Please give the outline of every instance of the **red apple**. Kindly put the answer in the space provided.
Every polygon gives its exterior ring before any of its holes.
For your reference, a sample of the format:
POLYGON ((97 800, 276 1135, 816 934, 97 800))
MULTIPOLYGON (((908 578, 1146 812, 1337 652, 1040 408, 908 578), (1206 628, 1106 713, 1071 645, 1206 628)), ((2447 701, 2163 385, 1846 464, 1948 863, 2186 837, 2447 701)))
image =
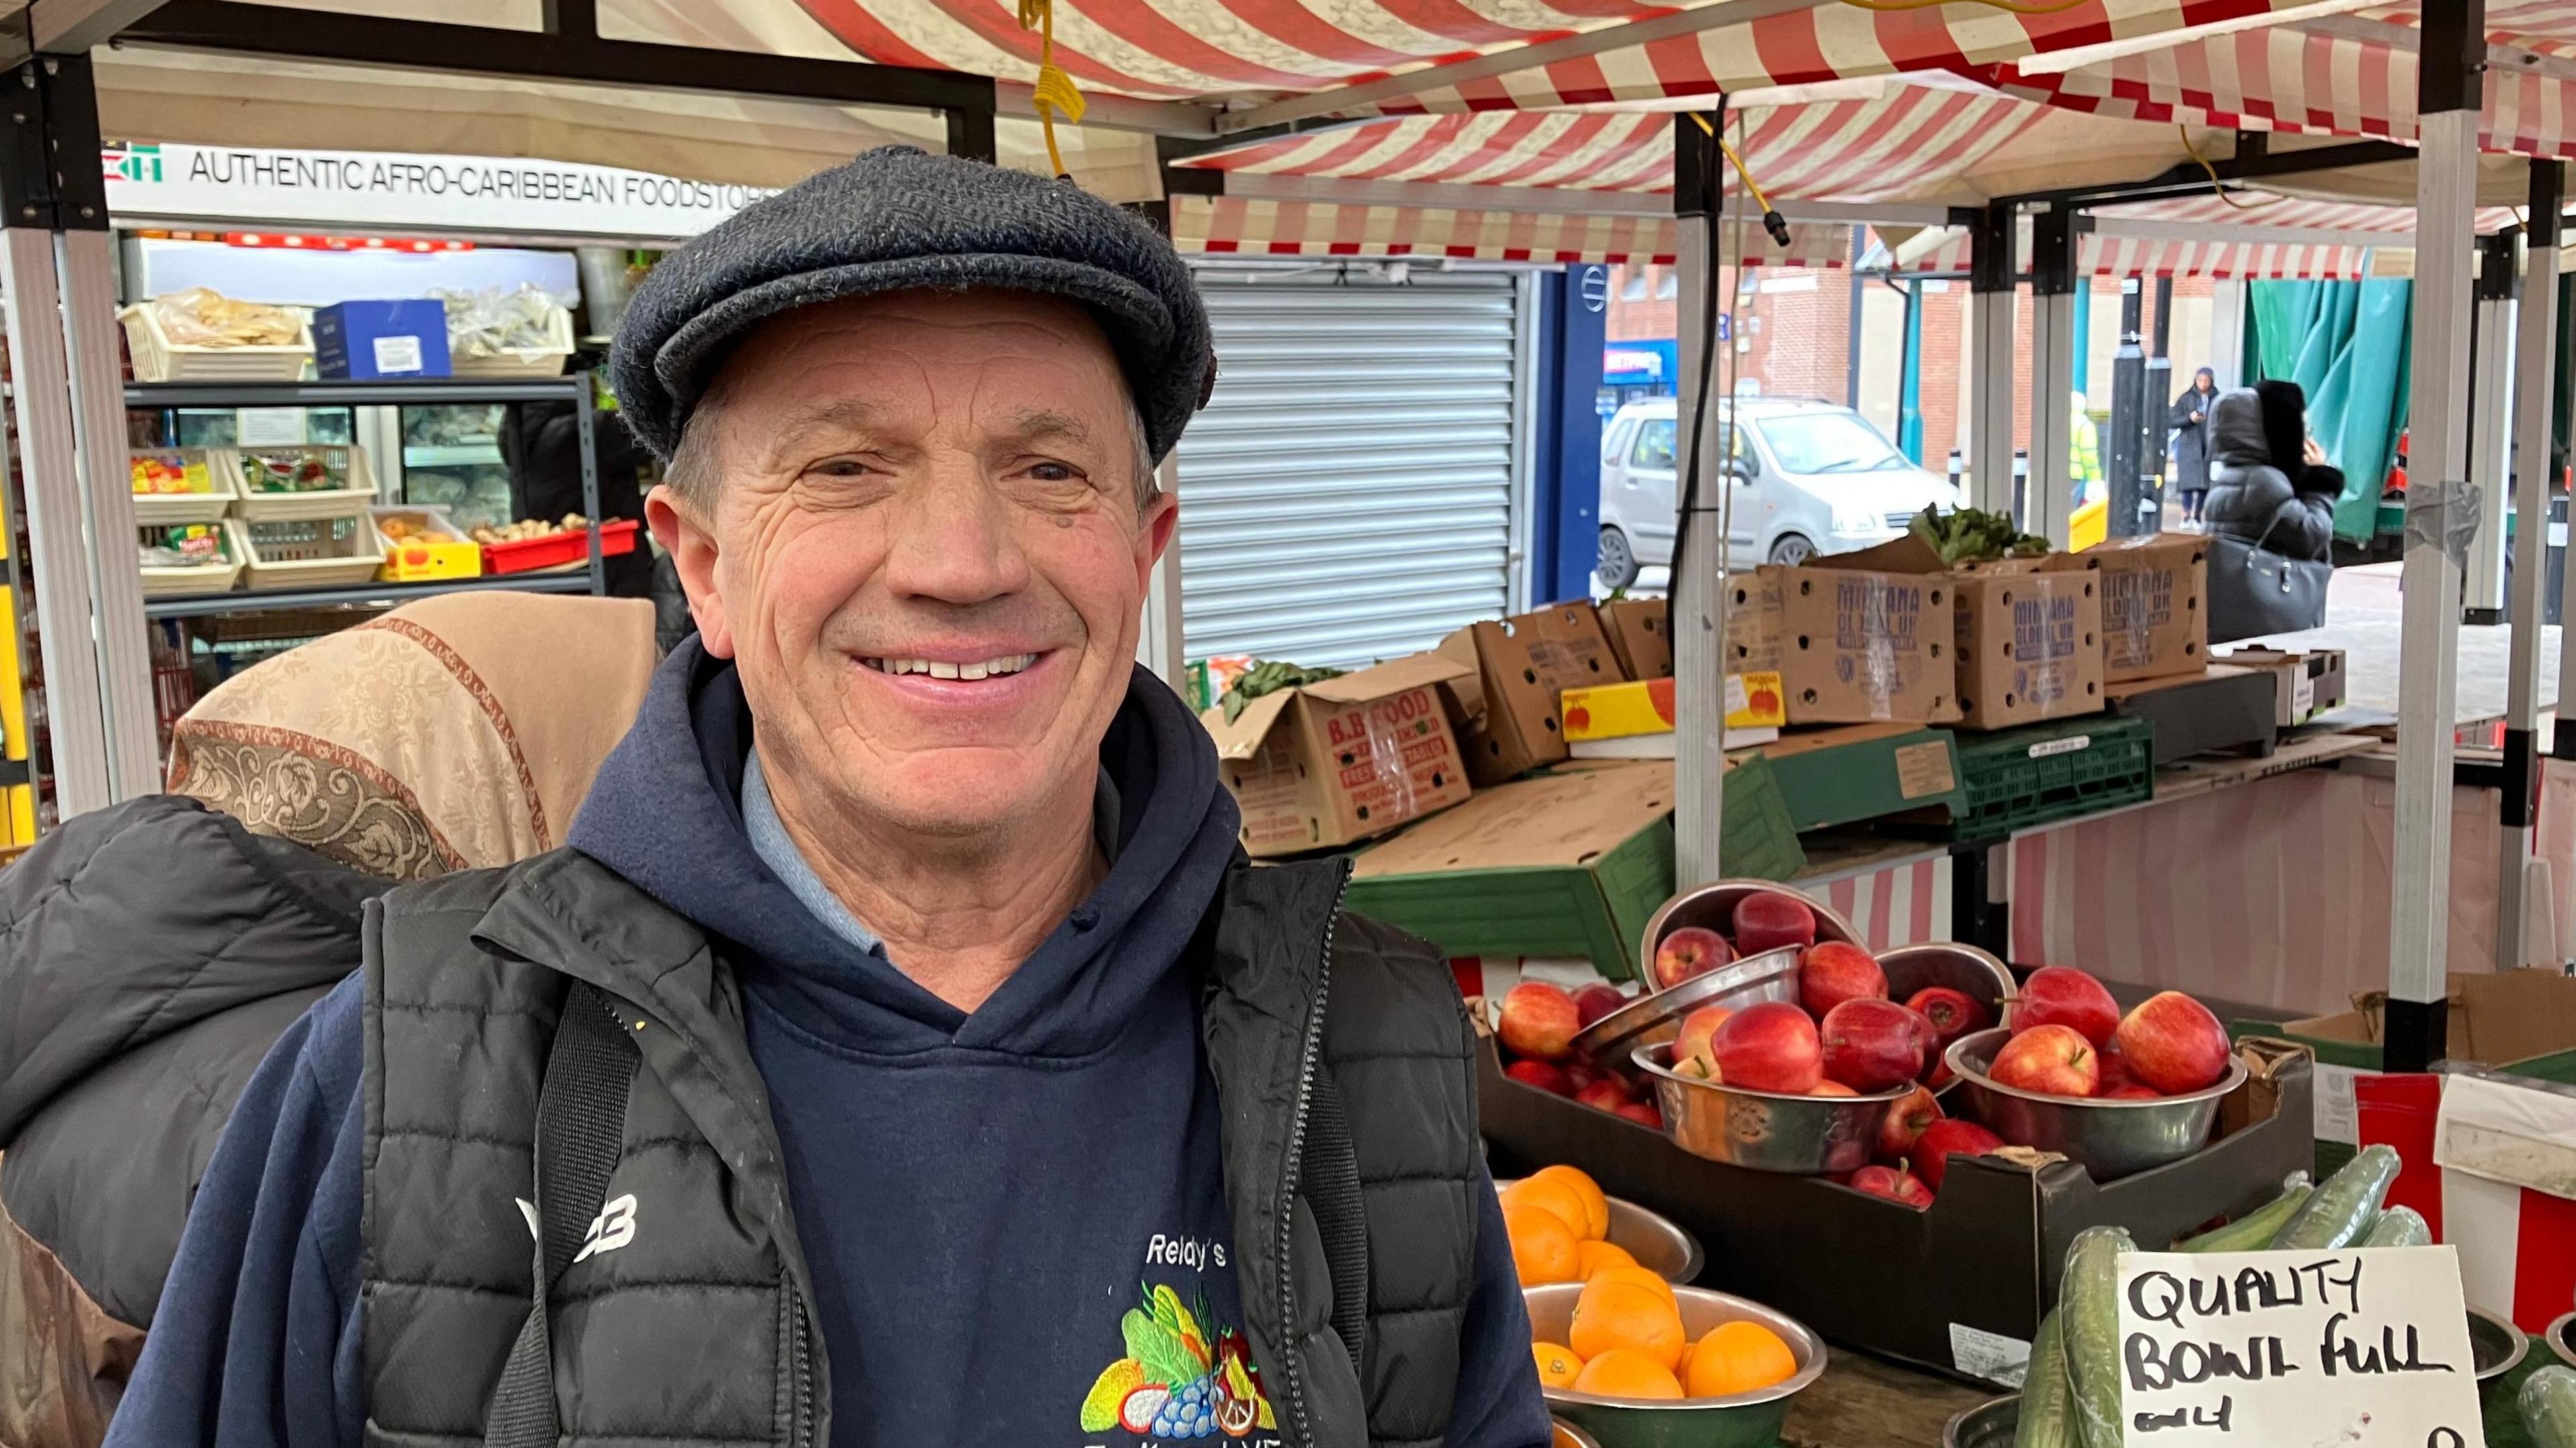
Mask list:
POLYGON ((1659 1108, 1652 1102, 1630 1102, 1617 1108, 1615 1114, 1652 1129, 1662 1131, 1664 1124, 1659 1108))
POLYGON ((1841 941, 1826 941, 1810 947, 1801 958, 1799 973, 1800 1002, 1809 1013, 1820 1020, 1840 1003, 1854 999, 1888 997, 1886 977, 1874 958, 1861 948, 1841 941))
POLYGON ((1883 1165, 1868 1165, 1852 1173, 1849 1185, 1859 1191, 1899 1202, 1919 1211, 1928 1209, 1933 1199, 1933 1192, 1924 1181, 1905 1171, 1883 1165))
POLYGON ((1937 1043, 1936 1053, 1963 1035, 1987 1028, 1991 1021, 1991 1014, 1981 1002, 1953 988, 1935 986, 1919 990, 1905 1002, 1907 1008, 1924 1017, 1933 1027, 1937 1043))
POLYGON ((1918 1140, 1927 1128, 1946 1117, 1928 1086, 1918 1086, 1892 1106, 1883 1121, 1876 1142, 1876 1154, 1883 1163, 1894 1164, 1903 1162, 1915 1153, 1918 1140))
POLYGON ((2132 1080, 2098 1090, 2095 1100, 2162 1100, 2163 1095, 2152 1088, 2132 1080))
POLYGON ((1922 1082, 1927 1088, 1937 1092, 1955 1079, 1945 1060, 1937 1054, 1929 1063, 1922 1082))
POLYGON ((2109 1043, 2120 1021, 2118 1006, 2097 979, 2076 968, 2052 966, 2039 968, 2024 981, 2011 1006, 2007 1024, 2017 1034, 2044 1025, 2058 1024, 2072 1027, 2098 1048, 2109 1043))
POLYGON ((1557 986, 1529 981, 1514 987, 1503 999, 1497 1032, 1504 1047, 1521 1057, 1552 1061, 1562 1059, 1570 1053, 1572 1037, 1580 1030, 1580 1016, 1571 995, 1557 986))
POLYGON ((2099 1072, 2096 1048, 2077 1030, 2067 1025, 2043 1025, 2021 1032, 2007 1040, 1986 1072, 1996 1083, 2019 1090, 2061 1097, 2090 1098, 2099 1090, 2099 1072))
POLYGON ((2226 1033, 2212 1012, 2196 1000, 2178 991, 2164 991, 2144 1001, 2117 1024, 2115 1040, 2129 1073, 2141 1083, 2167 1095, 2198 1091, 2225 1076, 2230 1051, 2226 1033))
POLYGON ((1579 1056, 1572 1056, 1558 1064, 1573 1090, 1577 1092, 1596 1081, 1604 1078, 1604 1073, 1591 1063, 1579 1056))
POLYGON ((1807 1094, 1813 1097, 1854 1097, 1860 1094, 1850 1087, 1829 1078, 1818 1082, 1807 1094))
POLYGON ((1715 931, 1695 926, 1686 926, 1668 933, 1657 947, 1653 964, 1653 979, 1658 989, 1668 989, 1692 977, 1727 964, 1733 958, 1730 946, 1715 931))
POLYGON ((1615 987, 1605 983, 1595 983, 1584 986, 1573 995, 1580 1027, 1586 1028, 1627 1003, 1627 997, 1615 987))
POLYGON ((1783 946, 1797 946, 1802 950, 1816 942, 1816 922, 1812 909, 1803 901, 1789 894, 1765 890, 1753 892, 1738 901, 1731 920, 1738 950, 1747 956, 1783 946))
POLYGON ((2001 1149, 2005 1144, 2002 1139, 1983 1126, 1955 1119, 1942 1119, 1927 1126, 1918 1138, 1911 1158, 1912 1170, 1936 1195, 1941 1189, 1948 1157, 1954 1154, 1973 1156, 1982 1155, 2001 1149))
POLYGON ((1672 1059, 1677 1063, 1703 1057, 1713 1066, 1714 1059, 1711 1049, 1711 1041, 1716 1031, 1733 1013, 1731 1008, 1713 1005, 1697 1008, 1684 1018, 1674 1045, 1672 1059))
POLYGON ((1525 1085, 1563 1097, 1574 1097, 1578 1088, 1565 1071, 1551 1063, 1532 1060, 1515 1061, 1503 1070, 1506 1076, 1525 1085))
POLYGON ((1789 1095, 1804 1095, 1822 1079, 1822 1048, 1815 1023, 1798 1006, 1776 1001, 1756 1004, 1737 1011, 1718 1027, 1712 1041, 1712 1051, 1726 1086, 1789 1095))
POLYGON ((1819 1027, 1824 1075, 1865 1095, 1885 1091, 1915 1080, 1922 1073, 1930 1029, 1921 1016, 1891 1001, 1864 997, 1845 1001, 1828 1011, 1819 1027))
POLYGON ((1574 1098, 1578 1103, 1607 1112, 1614 1112, 1634 1099, 1621 1084, 1610 1078, 1604 1077, 1576 1092, 1574 1098))

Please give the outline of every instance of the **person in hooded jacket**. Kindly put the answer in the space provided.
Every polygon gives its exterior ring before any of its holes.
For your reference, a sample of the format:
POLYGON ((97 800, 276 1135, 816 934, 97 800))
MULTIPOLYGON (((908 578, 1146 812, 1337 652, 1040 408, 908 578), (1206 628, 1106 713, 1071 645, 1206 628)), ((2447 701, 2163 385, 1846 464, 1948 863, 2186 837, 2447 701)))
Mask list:
POLYGON ((2330 561, 2334 534, 2334 506, 2344 487, 2343 473, 2325 462, 2323 452, 2306 431, 2303 392, 2294 382, 2267 380, 2250 389, 2235 389, 2219 395, 2210 416, 2211 489, 2203 512, 2209 531, 2233 536, 2294 560, 2330 561))
POLYGON ((2209 416, 2217 395, 2212 368, 2198 368, 2190 386, 2172 402, 2166 422, 2170 432, 2169 446, 2175 465, 2175 483, 2186 524, 2200 524, 2210 480, 2209 416))
POLYGON ((169 792, 65 820, 0 877, 0 1166, 0 1443, 15 1448, 94 1448, 104 1436, 155 1314, 183 1224, 224 1122, 260 1062, 303 1012, 359 964, 362 905, 400 882, 526 858, 560 841, 597 767, 640 701, 654 661, 651 608, 642 602, 483 592, 424 600, 252 667, 211 692, 175 724, 169 792))
MULTIPOLYGON (((1513 1256, 1477 1135, 1477 1040, 1441 951, 1342 909, 1346 857, 1253 867, 1210 734, 1136 657, 1147 585, 1178 521, 1154 471, 1215 385, 1208 309, 1168 238, 1070 182, 889 146, 755 202, 664 259, 633 294, 612 357, 621 416, 666 468, 645 506, 699 627, 664 663, 563 850, 394 890, 368 911, 363 970, 308 1011, 246 1089, 211 1164, 110 1444, 571 1448, 1276 1442, 1286 1448, 1542 1448, 1551 1438, 1513 1256)), ((1411 753, 1373 746, 1374 788, 1399 791, 1411 753)))

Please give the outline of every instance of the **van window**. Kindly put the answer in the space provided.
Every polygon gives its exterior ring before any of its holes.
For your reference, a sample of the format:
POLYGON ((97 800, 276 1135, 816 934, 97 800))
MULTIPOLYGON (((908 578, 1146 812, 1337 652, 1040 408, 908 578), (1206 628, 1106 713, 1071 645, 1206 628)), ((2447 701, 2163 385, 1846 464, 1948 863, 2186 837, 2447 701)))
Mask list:
POLYGON ((1602 444, 1601 461, 1606 464, 1615 462, 1622 457, 1637 424, 1634 417, 1616 421, 1606 430, 1602 444))
POLYGON ((1672 419, 1646 419, 1642 424, 1629 460, 1631 466, 1671 471, 1676 465, 1676 422, 1672 419))

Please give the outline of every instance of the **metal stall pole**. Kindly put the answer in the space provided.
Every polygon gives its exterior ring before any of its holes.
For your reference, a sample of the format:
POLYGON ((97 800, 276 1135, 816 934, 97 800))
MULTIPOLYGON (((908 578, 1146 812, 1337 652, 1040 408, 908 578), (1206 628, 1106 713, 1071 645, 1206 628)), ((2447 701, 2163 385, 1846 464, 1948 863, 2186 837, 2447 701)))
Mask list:
POLYGON ((1969 505, 1988 512, 2014 512, 2013 439, 2016 276, 2014 212, 2010 205, 1994 204, 1983 209, 1971 231, 1971 301, 1970 312, 1971 396, 1969 410, 1969 505))
POLYGON ((1724 179, 1716 132, 1725 124, 1723 100, 1707 118, 1684 114, 1674 120, 1678 370, 1677 429, 1680 518, 1670 608, 1676 679, 1676 882, 1682 889, 1721 878, 1724 753, 1725 599, 1720 515, 1710 498, 1724 499, 1730 481, 1723 464, 1704 466, 1703 457, 1729 457, 1721 407, 1716 427, 1701 421, 1714 395, 1716 290, 1723 282, 1716 260, 1724 179))
POLYGON ((2033 293, 2031 438, 2021 527, 2048 538, 2060 549, 2069 547, 2072 515, 2071 415, 2075 358, 2075 315, 2078 302, 2074 210, 2059 205, 2037 215, 2033 225, 2032 287, 2033 293))
POLYGON ((2105 465, 2108 495, 2107 537, 2123 538, 2156 531, 2151 518, 2160 508, 2161 447, 2151 448, 2152 420, 2162 416, 2162 401, 2149 392, 2143 336, 2143 285, 2139 277, 2121 277, 2121 324, 2113 359, 2109 430, 2100 451, 2105 465))
POLYGON ((2500 970, 2523 966, 2533 953, 2526 932, 2527 900, 2548 898, 2546 876, 2536 881, 2531 839, 2539 793, 2537 680, 2539 675, 2551 476, 2555 346, 2558 323, 2558 263, 2564 171, 2560 161, 2530 160, 2530 218, 2524 230, 2524 269, 2517 341, 2515 415, 2516 509, 2507 716, 2503 745, 2496 964, 2500 970))
POLYGON ((2507 491, 2509 418, 2515 405, 2511 376, 2516 344, 2513 321, 2516 284, 2515 236, 2509 230, 2477 240, 2478 262, 2471 327, 2469 475, 2478 496, 2477 532, 2464 562, 2463 623, 2494 626, 2505 621, 2505 502, 2507 491))
POLYGON ((2416 278, 2411 355, 2411 473, 2404 540, 2400 705, 2391 906, 2390 984, 2385 1014, 2385 1066, 2390 1071, 2419 1071, 2446 1056, 2448 908, 2459 600, 2463 555, 2476 530, 2476 494, 2465 484, 2468 340, 2475 191, 2485 37, 2483 0, 2425 7, 2420 43, 2416 278))

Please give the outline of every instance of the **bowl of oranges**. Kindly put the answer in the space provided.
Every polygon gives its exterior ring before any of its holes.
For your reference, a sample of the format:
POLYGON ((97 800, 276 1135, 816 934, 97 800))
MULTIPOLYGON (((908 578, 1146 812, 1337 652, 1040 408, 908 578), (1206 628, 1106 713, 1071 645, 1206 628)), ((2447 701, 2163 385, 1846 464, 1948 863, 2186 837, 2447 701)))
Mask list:
POLYGON ((1663 1216, 1623 1200, 1606 1197, 1592 1178, 1573 1166, 1547 1166, 1523 1181, 1497 1180, 1522 1286, 1584 1281, 1602 1264, 1640 1267, 1671 1282, 1687 1282, 1697 1276, 1704 1262, 1701 1246, 1689 1233, 1663 1216))

